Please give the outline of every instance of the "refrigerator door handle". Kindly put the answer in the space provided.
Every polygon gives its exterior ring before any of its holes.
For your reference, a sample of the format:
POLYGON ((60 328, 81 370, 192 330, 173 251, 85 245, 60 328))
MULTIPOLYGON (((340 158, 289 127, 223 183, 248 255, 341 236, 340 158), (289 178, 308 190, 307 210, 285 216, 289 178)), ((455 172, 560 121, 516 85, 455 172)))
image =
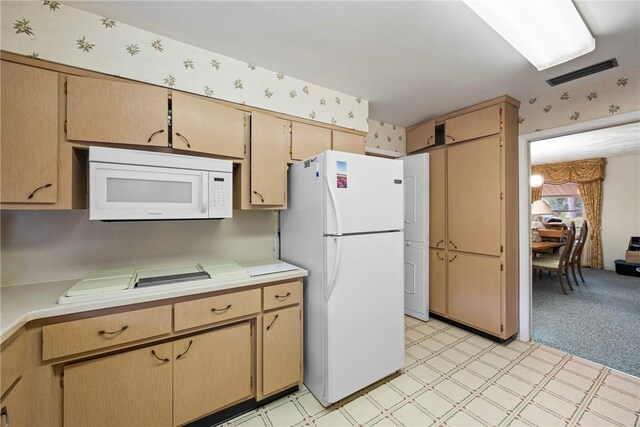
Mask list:
POLYGON ((328 289, 327 290, 325 300, 329 301, 335 287, 336 278, 340 263, 341 256, 342 238, 334 236, 333 239, 336 243, 337 247, 336 248, 336 254, 332 271, 328 285, 328 289))
POLYGON ((336 221, 336 235, 342 235, 341 216, 339 211, 339 207, 337 202, 337 198, 334 192, 334 190, 329 181, 328 175, 329 174, 325 173, 325 181, 330 197, 333 207, 335 217, 336 221))

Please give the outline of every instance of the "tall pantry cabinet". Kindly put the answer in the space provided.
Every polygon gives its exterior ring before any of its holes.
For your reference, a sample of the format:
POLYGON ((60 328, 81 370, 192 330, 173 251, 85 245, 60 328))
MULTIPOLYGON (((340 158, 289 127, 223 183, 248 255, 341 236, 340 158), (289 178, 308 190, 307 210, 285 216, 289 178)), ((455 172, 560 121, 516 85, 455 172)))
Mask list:
POLYGON ((506 96, 441 117, 428 123, 439 127, 441 140, 420 141, 425 123, 408 129, 408 139, 419 140, 414 146, 430 153, 430 311, 444 317, 503 339, 513 336, 518 330, 518 116, 519 102, 506 96))

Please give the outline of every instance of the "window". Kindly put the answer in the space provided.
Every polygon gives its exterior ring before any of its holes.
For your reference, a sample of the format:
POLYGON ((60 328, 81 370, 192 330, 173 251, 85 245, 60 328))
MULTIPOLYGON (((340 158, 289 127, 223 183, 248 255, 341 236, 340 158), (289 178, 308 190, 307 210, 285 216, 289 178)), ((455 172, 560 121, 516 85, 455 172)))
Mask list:
MULTIPOLYGON (((563 196, 556 195, 552 196, 543 196, 542 198, 554 212, 554 217, 561 219, 567 226, 570 226, 571 222, 575 222, 576 228, 579 229, 584 221, 584 207, 582 199, 579 195, 575 195, 563 196)), ((548 221, 548 216, 544 218, 548 221)))

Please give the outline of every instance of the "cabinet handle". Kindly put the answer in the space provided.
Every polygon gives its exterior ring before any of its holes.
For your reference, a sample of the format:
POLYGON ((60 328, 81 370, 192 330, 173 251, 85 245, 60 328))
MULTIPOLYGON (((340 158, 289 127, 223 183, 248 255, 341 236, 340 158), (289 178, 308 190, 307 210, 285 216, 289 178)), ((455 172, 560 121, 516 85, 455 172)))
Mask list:
POLYGON ((148 139, 147 143, 150 143, 154 136, 156 136, 156 135, 164 132, 164 129, 160 129, 152 133, 148 139))
POLYGON ((456 140, 455 138, 450 135, 447 134, 446 137, 451 139, 451 140, 455 142, 456 140))
POLYGON ((450 240, 449 239, 449 243, 456 249, 458 249, 456 245, 450 240))
POLYGON ((261 200, 264 204, 264 199, 262 195, 258 192, 257 191, 253 191, 253 193, 260 197, 261 200))
POLYGON ((289 292, 284 295, 275 295, 275 298, 279 299, 281 301, 286 300, 291 294, 291 292, 289 292))
POLYGON ((428 146, 429 144, 429 142, 435 137, 432 135, 428 138, 427 143, 428 146))
POLYGON ((436 252, 437 258, 442 261, 444 261, 444 260, 443 256, 442 258, 439 252, 436 252))
POLYGON ((162 362, 168 362, 171 360, 168 358, 161 358, 156 354, 155 350, 151 350, 151 355, 155 357, 158 360, 162 362))
POLYGON ((176 135, 182 139, 186 144, 188 148, 191 148, 190 144, 186 137, 185 137, 181 134, 178 132, 176 132, 176 135))
POLYGON ((452 259, 449 260, 449 262, 450 262, 454 261, 457 257, 457 255, 454 255, 452 259))
POLYGON ((219 309, 213 308, 210 310, 214 313, 223 313, 229 310, 232 306, 233 305, 229 304, 224 308, 219 309))
POLYGON ((444 240, 441 240, 437 242, 436 247, 439 247, 440 245, 440 244, 444 243, 444 240))
POLYGON ((120 333, 128 329, 128 325, 126 325, 115 331, 108 331, 102 330, 97 333, 102 336, 107 335, 112 335, 120 333))
POLYGON ((267 331, 270 330, 270 329, 278 318, 279 316, 277 313, 274 318, 271 322, 267 327, 267 331))
POLYGON ((0 417, 5 417, 5 422, 4 427, 9 427, 10 425, 10 420, 8 410, 6 406, 0 410, 0 417))
POLYGON ((39 187, 34 190, 29 194, 28 199, 32 199, 37 192, 43 189, 51 187, 52 185, 53 184, 49 183, 39 187))
POLYGON ((178 355, 176 359, 179 359, 185 356, 190 349, 192 345, 193 340, 190 340, 187 348, 184 352, 178 355))

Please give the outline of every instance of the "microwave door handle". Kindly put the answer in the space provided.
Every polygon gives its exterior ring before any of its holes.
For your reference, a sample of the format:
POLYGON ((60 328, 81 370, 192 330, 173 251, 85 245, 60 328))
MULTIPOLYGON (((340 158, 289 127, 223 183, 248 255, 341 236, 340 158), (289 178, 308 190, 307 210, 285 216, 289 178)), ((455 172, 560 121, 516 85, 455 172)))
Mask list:
POLYGON ((201 213, 206 213, 207 209, 207 192, 205 188, 205 181, 207 178, 208 172, 201 172, 201 205, 200 207, 201 213))

